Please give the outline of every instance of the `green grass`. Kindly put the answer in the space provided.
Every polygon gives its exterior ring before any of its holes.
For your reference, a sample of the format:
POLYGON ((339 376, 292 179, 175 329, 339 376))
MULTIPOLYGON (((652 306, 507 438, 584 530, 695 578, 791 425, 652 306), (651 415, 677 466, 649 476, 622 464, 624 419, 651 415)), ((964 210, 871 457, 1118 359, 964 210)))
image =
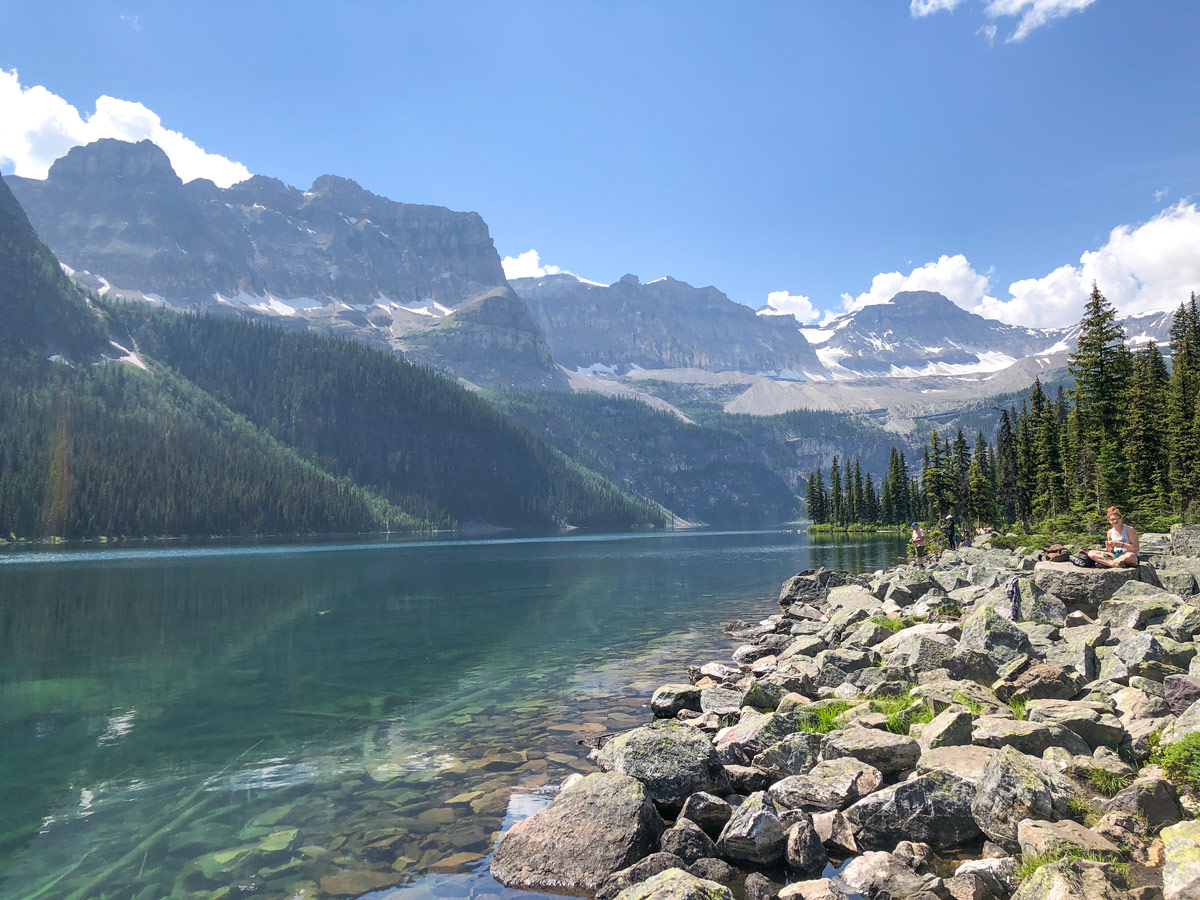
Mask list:
POLYGON ((884 628, 894 633, 911 627, 919 623, 926 621, 927 617, 923 616, 907 616, 897 617, 875 616, 870 619, 871 622, 884 628))
POLYGON ((835 720, 843 713, 852 708, 852 704, 840 701, 835 701, 814 709, 808 709, 798 710, 799 721, 798 732, 825 734, 837 729, 838 725, 835 720))
POLYGON ((1161 749, 1159 754, 1164 772, 1171 781, 1195 797, 1200 799, 1200 732, 1195 732, 1188 735, 1179 742, 1161 749))
POLYGON ((1128 787, 1132 780, 1130 776, 1116 775, 1100 768, 1089 768, 1079 773, 1083 780, 1098 792, 1106 797, 1111 797, 1128 787))
POLYGON ((931 721, 935 714, 927 701, 922 698, 913 696, 910 686, 903 694, 893 697, 878 697, 871 700, 872 711, 884 714, 887 718, 886 730, 896 734, 907 735, 911 725, 931 721))
POLYGON ((1102 817, 1102 811, 1095 803, 1079 798, 1071 798, 1067 800, 1067 805, 1070 810, 1072 818, 1089 828, 1094 827, 1102 817))
POLYGON ((979 716, 983 714, 984 708, 982 704, 959 690, 952 695, 952 699, 957 703, 965 707, 975 716, 979 716))
POLYGON ((1089 860, 1109 863, 1121 872, 1123 877, 1128 878, 1130 866, 1111 853, 1100 851, 1089 851, 1078 848, 1064 848, 1047 853, 1024 857, 1016 868, 1015 877, 1018 883, 1023 883, 1035 874, 1037 870, 1044 866, 1064 859, 1075 860, 1089 860))
POLYGON ((1026 709, 1028 700, 1024 699, 1014 699, 1009 702, 1009 706, 1017 720, 1027 720, 1027 714, 1026 709))

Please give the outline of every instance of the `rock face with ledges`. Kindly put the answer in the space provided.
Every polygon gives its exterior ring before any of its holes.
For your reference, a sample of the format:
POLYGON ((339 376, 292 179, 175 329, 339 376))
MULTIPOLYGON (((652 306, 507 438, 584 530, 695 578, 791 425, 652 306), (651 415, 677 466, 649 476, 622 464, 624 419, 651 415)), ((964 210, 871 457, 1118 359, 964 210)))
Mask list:
POLYGON ((513 827, 499 842, 491 862, 491 874, 501 883, 511 887, 576 891, 594 891, 606 878, 649 854, 656 846, 664 826, 645 787, 636 779, 619 773, 595 773, 564 789, 551 804, 513 827))

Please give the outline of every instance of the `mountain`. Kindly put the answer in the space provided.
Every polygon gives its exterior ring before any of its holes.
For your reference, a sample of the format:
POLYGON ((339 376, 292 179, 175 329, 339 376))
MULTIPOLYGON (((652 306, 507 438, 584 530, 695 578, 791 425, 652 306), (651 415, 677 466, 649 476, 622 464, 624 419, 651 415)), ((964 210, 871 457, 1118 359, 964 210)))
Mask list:
POLYGON ((78 361, 91 361, 112 350, 104 323, 99 312, 65 275, 51 252, 38 237, 4 179, 0 178, 0 337, 0 349, 13 353, 30 353, 45 357, 56 355, 78 361))
POLYGON ((892 376, 956 375, 1000 370, 1022 358, 1045 351, 1054 341, 1040 329, 1011 326, 964 310, 939 293, 927 291, 899 292, 887 303, 866 306, 840 316, 818 329, 805 329, 806 336, 817 346, 817 356, 837 378, 892 376))
POLYGON ((695 368, 710 371, 739 371, 795 380, 822 379, 827 373, 792 317, 757 316, 754 310, 733 301, 714 287, 697 288, 669 277, 643 284, 636 275, 626 275, 613 285, 599 285, 565 273, 538 278, 513 279, 511 286, 529 307, 546 336, 556 360, 570 370, 624 374, 639 369, 695 368))
POLYGON ((133 143, 104 139, 71 151, 53 164, 45 180, 10 177, 11 188, 39 234, 81 282, 104 296, 141 299, 174 307, 287 318, 289 326, 345 335, 484 385, 496 383, 565 388, 565 382, 533 317, 509 288, 485 221, 477 214, 387 200, 342 177, 323 175, 305 192, 260 175, 223 190, 204 178, 182 183, 162 150, 150 141, 133 143))

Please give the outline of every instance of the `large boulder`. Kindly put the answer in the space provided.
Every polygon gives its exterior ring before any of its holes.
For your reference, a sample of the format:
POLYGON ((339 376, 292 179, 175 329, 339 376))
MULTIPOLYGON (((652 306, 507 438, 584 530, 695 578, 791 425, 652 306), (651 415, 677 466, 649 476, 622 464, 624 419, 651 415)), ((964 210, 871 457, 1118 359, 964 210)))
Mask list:
POLYGON ((1164 843, 1165 861, 1163 868, 1163 888, 1164 900, 1194 900, 1200 896, 1200 820, 1191 820, 1165 828, 1160 835, 1164 843))
POLYGON ((664 826, 645 787, 635 778, 619 773, 593 773, 564 789, 550 805, 512 827, 498 843, 490 865, 491 873, 502 884, 515 888, 550 889, 563 892, 593 891, 612 874, 628 867, 655 849, 664 826))
POLYGON ((795 604, 819 606, 823 604, 829 589, 848 584, 862 585, 865 580, 844 571, 827 569, 823 567, 815 570, 806 570, 794 576, 783 583, 779 597, 779 605, 785 609, 795 604))
POLYGON ((1084 676, 1074 669, 1068 669, 1055 663, 1024 657, 1007 664, 999 673, 999 679, 991 686, 997 697, 1003 701, 1027 701, 1037 699, 1055 699, 1066 700, 1074 698, 1085 683, 1084 676))
POLYGON ((1014 853, 1018 849, 1017 830, 1020 820, 1028 818, 1054 822, 1069 817, 1071 811, 1068 801, 1076 796, 1076 791, 1066 779, 1041 760, 1021 753, 1009 747, 1003 747, 989 762, 972 804, 972 813, 981 831, 994 841, 1014 853))
POLYGON ((1200 699, 1200 677, 1188 675, 1171 675, 1164 678, 1163 684, 1165 701, 1171 713, 1178 716, 1184 714, 1191 705, 1200 699))
POLYGON ((1082 859, 1064 859, 1039 868, 1027 879, 1013 896, 1012 900, 1127 900, 1126 883, 1124 878, 1116 867, 1108 863, 1082 859))
POLYGON ((726 886, 714 882, 699 878, 680 868, 668 869, 626 889, 617 896, 617 900, 734 900, 731 890, 726 886))
POLYGON ((843 758, 819 762, 808 774, 784 778, 770 787, 769 792, 775 803, 783 809, 826 810, 841 810, 877 789, 883 783, 883 775, 879 770, 854 758, 843 758))
POLYGON ((879 729, 855 726, 828 734, 823 744, 823 755, 826 760, 851 757, 872 766, 885 775, 913 768, 921 754, 920 745, 913 739, 879 729))
POLYGON ((1152 831, 1177 823, 1185 816, 1175 787, 1166 779, 1150 774, 1143 774, 1109 800, 1108 807, 1109 811, 1120 812, 1138 818, 1152 831))
POLYGON ((598 761, 601 770, 632 776, 645 785, 655 803, 666 809, 678 810, 689 795, 699 791, 713 791, 720 793, 727 789, 728 781, 720 759, 706 735, 697 728, 674 720, 661 720, 650 725, 639 727, 613 738, 600 750, 598 761))
POLYGON ((1108 853, 1118 857, 1120 849, 1105 837, 1073 820, 1050 822, 1032 819, 1024 819, 1019 822, 1017 828, 1017 840, 1023 857, 1042 856, 1061 851, 1077 850, 1087 852, 1108 853))
POLYGON ((973 716, 966 707, 956 704, 946 708, 931 720, 922 730, 918 741, 922 752, 941 747, 966 745, 971 743, 973 726, 973 716))
POLYGON ((742 710, 739 720, 734 724, 718 731, 714 739, 716 751, 725 762, 748 763, 758 754, 797 730, 799 723, 798 716, 778 711, 763 713, 748 707, 742 710))
POLYGON ((1178 743, 1190 734, 1200 731, 1200 699, 1190 706, 1172 722, 1163 729, 1160 736, 1160 743, 1164 747, 1178 743))
POLYGON ((855 830, 857 843, 865 849, 889 849, 906 840, 928 843, 936 849, 948 849, 975 839, 981 834, 973 816, 972 807, 976 791, 971 782, 945 771, 933 771, 871 794, 851 806, 844 814, 855 830))
POLYGON ((1033 579, 1036 586, 1061 599, 1069 610, 1080 610, 1091 616, 1095 616, 1099 604, 1112 597, 1125 582, 1139 580, 1138 570, 1134 568, 1081 568, 1068 563, 1039 562, 1035 567, 1033 579))
POLYGON ((764 792, 755 792, 736 808, 717 841, 717 847, 722 857, 732 862, 757 866, 771 867, 780 865, 784 860, 787 838, 775 806, 770 796, 764 792))
POLYGON ((947 746, 926 750, 918 762, 916 770, 918 776, 932 772, 946 772, 968 782, 977 788, 982 782, 988 763, 998 750, 979 746, 947 746))
POLYGON ((1177 556, 1190 557, 1200 557, 1200 526, 1194 525, 1176 524, 1171 527, 1170 534, 1172 553, 1177 556))
POLYGON ((1034 656, 1034 650, 1027 634, 1007 619, 999 615, 993 607, 983 604, 965 620, 959 644, 963 647, 984 653, 998 666, 1002 666, 1022 656, 1034 656))
POLYGON ((1181 597, 1150 584, 1136 581, 1129 581, 1122 585, 1111 597, 1100 604, 1098 612, 1098 621, 1113 628, 1128 628, 1141 630, 1151 625, 1160 624, 1176 609, 1185 603, 1181 597))
POLYGON ((755 767, 764 770, 778 778, 808 773, 820 759, 823 735, 809 732, 797 732, 786 736, 780 741, 769 746, 753 758, 752 763, 755 767))
POLYGON ((975 719, 972 736, 972 743, 978 746, 996 749, 1003 747, 1012 747, 1021 752, 1033 756, 1041 756, 1047 748, 1053 745, 1053 737, 1049 728, 1044 724, 1001 716, 983 716, 975 719))

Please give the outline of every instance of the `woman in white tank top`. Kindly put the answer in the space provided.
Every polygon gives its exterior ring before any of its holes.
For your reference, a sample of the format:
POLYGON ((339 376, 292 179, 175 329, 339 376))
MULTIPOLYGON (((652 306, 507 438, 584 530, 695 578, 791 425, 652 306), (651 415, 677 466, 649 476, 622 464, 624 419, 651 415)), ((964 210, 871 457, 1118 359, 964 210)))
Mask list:
POLYGON ((1138 555, 1140 547, 1137 531, 1125 524, 1121 511, 1113 505, 1107 511, 1107 517, 1111 527, 1107 534, 1105 550, 1090 550, 1086 553, 1097 565, 1105 567, 1123 566, 1136 567, 1140 561, 1138 555))

